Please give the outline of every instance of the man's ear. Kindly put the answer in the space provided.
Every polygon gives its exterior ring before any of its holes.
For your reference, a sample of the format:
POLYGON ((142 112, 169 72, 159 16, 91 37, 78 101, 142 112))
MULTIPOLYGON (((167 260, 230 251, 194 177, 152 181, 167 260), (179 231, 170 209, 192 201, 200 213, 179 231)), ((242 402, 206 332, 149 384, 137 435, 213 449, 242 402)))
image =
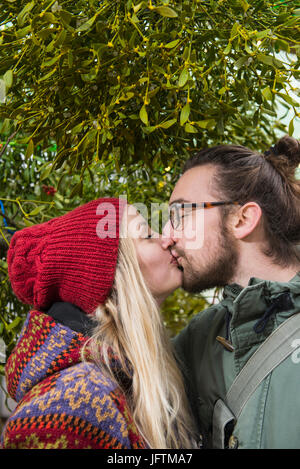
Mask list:
POLYGON ((260 222, 262 217, 262 211, 260 206, 255 202, 248 202, 241 207, 240 207, 238 211, 231 215, 230 226, 233 234, 236 239, 243 239, 248 236, 252 234, 260 222))

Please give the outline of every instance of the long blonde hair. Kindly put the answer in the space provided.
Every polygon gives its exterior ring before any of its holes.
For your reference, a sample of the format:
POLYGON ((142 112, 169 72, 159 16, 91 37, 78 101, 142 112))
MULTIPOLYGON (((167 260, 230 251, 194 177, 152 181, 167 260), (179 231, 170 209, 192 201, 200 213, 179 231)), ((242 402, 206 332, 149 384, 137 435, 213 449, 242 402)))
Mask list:
POLYGON ((159 309, 144 279, 139 266, 133 240, 127 237, 120 238, 118 259, 112 293, 104 305, 100 305, 95 312, 95 318, 98 323, 92 336, 87 345, 92 360, 125 392, 110 366, 109 349, 116 353, 122 365, 123 370, 132 380, 131 392, 125 395, 134 421, 140 433, 150 448, 190 448, 194 447, 192 435, 194 431, 193 424, 181 374, 174 358, 169 338, 165 329, 159 309))

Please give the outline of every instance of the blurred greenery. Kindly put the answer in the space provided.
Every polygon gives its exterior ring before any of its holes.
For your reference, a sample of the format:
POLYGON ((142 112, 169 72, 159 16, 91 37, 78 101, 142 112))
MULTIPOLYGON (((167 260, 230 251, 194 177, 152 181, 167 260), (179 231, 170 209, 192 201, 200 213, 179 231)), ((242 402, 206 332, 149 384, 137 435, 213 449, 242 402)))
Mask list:
MULTIPOLYGON (((38 0, 9 0, 1 4, 0 17, 0 196, 0 334, 8 355, 15 343, 28 307, 20 303, 11 291, 7 274, 6 251, 14 230, 50 219, 96 197, 126 195, 129 203, 159 203, 167 201, 180 174, 182 165, 192 152, 204 146, 220 143, 237 143, 263 151, 276 140, 277 131, 294 134, 299 117, 299 91, 294 84, 299 79, 300 33, 299 20, 300 10, 295 1, 237 0, 159 0, 155 1, 111 0, 38 0), (293 116, 287 124, 278 116, 278 103, 293 116)), ((200 295, 191 296, 179 289, 167 299, 163 308, 165 322, 172 335, 178 333, 191 317, 214 300, 200 295)))

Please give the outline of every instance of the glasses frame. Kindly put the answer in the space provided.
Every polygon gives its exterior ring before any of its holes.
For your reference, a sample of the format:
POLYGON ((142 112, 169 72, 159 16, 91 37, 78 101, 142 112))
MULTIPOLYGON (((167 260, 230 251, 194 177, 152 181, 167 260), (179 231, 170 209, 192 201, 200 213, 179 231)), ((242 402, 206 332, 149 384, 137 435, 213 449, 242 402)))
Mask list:
MULTIPOLYGON (((218 206, 229 205, 240 205, 240 203, 239 202, 227 201, 218 201, 214 202, 206 202, 196 203, 182 202, 184 203, 177 202, 179 203, 175 202, 169 206, 169 218, 171 225, 174 230, 182 230, 182 228, 175 227, 174 221, 174 217, 171 215, 173 207, 178 214, 178 210, 182 208, 210 208, 218 206)), ((178 215, 177 219, 181 218, 178 215)), ((182 216, 181 219, 183 218, 182 216)))

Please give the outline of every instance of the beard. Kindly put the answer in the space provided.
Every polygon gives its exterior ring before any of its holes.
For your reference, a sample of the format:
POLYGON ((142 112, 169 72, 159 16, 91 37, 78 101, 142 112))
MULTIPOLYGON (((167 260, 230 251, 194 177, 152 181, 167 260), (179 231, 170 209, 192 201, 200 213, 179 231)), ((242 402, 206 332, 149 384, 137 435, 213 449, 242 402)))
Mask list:
MULTIPOLYGON (((217 287, 223 287, 228 284, 234 276, 237 266, 239 257, 235 239, 228 230, 224 222, 221 222, 219 238, 214 246, 208 246, 205 251, 205 253, 208 257, 205 263, 200 266, 194 265, 188 260, 184 253, 181 254, 186 261, 183 273, 183 281, 182 288, 186 291, 192 293, 200 293, 205 290, 217 287)), ((202 249, 205 249, 204 245, 202 249)))

